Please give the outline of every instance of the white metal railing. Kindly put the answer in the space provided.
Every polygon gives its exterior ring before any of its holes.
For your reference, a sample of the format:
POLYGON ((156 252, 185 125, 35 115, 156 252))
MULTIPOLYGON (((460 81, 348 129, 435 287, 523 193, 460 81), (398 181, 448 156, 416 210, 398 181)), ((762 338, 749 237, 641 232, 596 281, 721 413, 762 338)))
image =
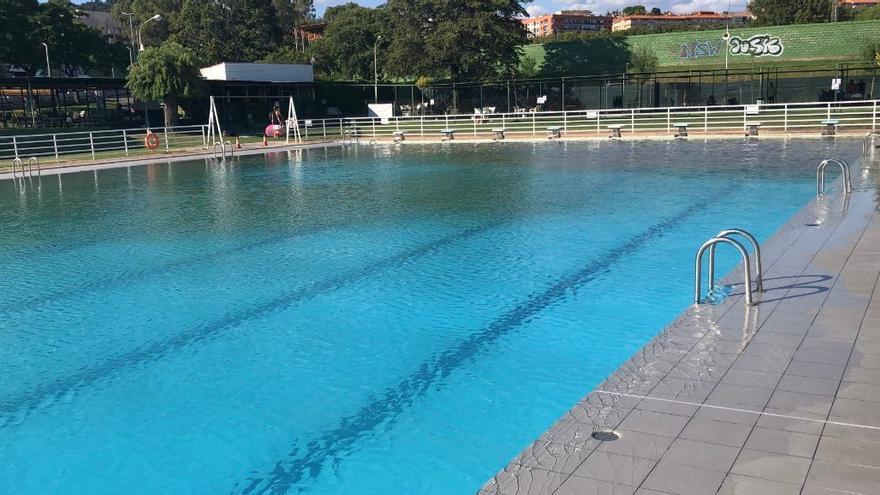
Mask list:
POLYGON ((152 128, 151 132, 159 138, 159 146, 154 150, 149 150, 145 143, 147 129, 142 128, 64 133, 18 135, 5 136, 0 135, 0 165, 18 158, 35 157, 45 161, 60 162, 62 157, 69 158, 75 156, 93 160, 116 157, 145 155, 151 152, 160 153, 195 147, 206 147, 206 125, 201 125, 152 128))
POLYGON ((402 132, 409 136, 438 137, 444 129, 453 129, 458 136, 493 136, 493 129, 504 129, 506 134, 534 136, 547 135, 549 127, 559 127, 563 134, 607 134, 609 126, 622 126, 622 133, 675 133, 677 124, 686 123, 691 133, 734 132, 745 131, 750 123, 760 123, 760 130, 791 132, 814 130, 818 132, 824 127, 823 120, 835 119, 839 128, 877 130, 878 100, 859 101, 720 106, 704 106, 535 112, 409 116, 384 118, 368 117, 298 120, 303 139, 343 139, 348 131, 355 130, 360 137, 370 138, 393 137, 395 133, 402 132))

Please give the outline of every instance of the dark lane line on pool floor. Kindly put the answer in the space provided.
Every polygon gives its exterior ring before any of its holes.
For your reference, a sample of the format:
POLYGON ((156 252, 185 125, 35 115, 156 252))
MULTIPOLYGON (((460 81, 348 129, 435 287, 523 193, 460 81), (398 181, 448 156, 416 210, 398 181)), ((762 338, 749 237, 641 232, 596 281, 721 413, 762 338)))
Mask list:
POLYGON ((323 293, 335 291, 347 285, 355 283, 386 270, 398 267, 457 242, 483 233, 498 226, 500 223, 490 223, 469 228, 417 246, 338 276, 324 280, 282 295, 267 302, 191 328, 173 336, 135 349, 90 367, 83 367, 77 372, 48 384, 36 387, 23 393, 4 398, 0 403, 0 430, 4 427, 3 419, 9 419, 17 412, 26 416, 46 400, 55 397, 66 396, 123 370, 157 360, 185 346, 209 339, 248 320, 259 318, 272 312, 315 297, 323 293))
MULTIPOLYGON (((307 443, 307 450, 301 454, 296 447, 285 458, 278 461, 270 472, 261 477, 249 478, 240 482, 233 488, 234 492, 246 495, 261 493, 281 494, 305 479, 318 477, 329 459, 337 461, 367 432, 391 421, 400 414, 420 396, 424 394, 481 351, 534 316, 607 271, 612 265, 636 251, 671 228, 706 208, 706 201, 699 201, 681 212, 646 229, 574 273, 559 280, 542 292, 531 296, 494 320, 481 330, 433 359, 425 362, 416 370, 382 395, 370 401, 356 414, 342 418, 338 427, 307 443)), ((724 194, 709 195, 715 201, 724 194)))

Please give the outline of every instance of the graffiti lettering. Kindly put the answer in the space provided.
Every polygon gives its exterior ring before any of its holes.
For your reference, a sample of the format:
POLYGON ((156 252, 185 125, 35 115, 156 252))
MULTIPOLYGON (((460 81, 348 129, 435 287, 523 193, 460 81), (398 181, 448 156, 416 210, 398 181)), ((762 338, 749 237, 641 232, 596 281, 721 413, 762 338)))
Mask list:
POLYGON ((734 56, 745 55, 751 55, 756 57, 769 56, 777 57, 783 53, 784 47, 780 38, 767 34, 763 35, 756 35, 746 39, 735 37, 731 37, 729 41, 729 53, 734 56))
POLYGON ((717 56, 724 41, 718 41, 705 41, 686 43, 682 43, 680 46, 680 58, 685 59, 693 59, 717 56))

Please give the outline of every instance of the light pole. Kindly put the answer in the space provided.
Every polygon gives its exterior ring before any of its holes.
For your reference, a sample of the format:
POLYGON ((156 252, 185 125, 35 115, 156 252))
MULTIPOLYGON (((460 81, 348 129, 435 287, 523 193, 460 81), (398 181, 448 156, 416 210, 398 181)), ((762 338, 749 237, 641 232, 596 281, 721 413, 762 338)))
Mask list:
POLYGON ((130 28, 130 44, 133 48, 134 47, 135 41, 133 25, 133 16, 136 15, 132 12, 128 13, 122 11, 122 15, 127 16, 129 20, 130 28))
POLYGON ((48 45, 44 42, 42 42, 43 47, 45 48, 46 54, 47 73, 49 78, 51 78, 52 77, 51 72, 51 68, 49 58, 49 52, 48 45))
POLYGON ((131 47, 130 46, 126 46, 127 49, 129 53, 130 61, 130 68, 133 64, 133 51, 131 47))
POLYGON ((161 14, 157 14, 140 24, 138 31, 138 36, 139 50, 140 52, 144 51, 144 46, 142 42, 142 30, 144 26, 148 23, 152 21, 156 21, 161 20, 161 14))
POLYGON ((380 34, 377 38, 374 44, 374 103, 378 103, 378 62, 377 54, 378 44, 382 37, 380 34))

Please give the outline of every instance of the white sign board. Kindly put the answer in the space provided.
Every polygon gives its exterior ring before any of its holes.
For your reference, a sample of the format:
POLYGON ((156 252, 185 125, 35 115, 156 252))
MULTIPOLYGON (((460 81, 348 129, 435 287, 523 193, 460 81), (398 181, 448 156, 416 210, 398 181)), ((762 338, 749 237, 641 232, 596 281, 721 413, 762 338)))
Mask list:
POLYGON ((745 109, 747 115, 756 115, 760 113, 759 105, 747 105, 745 109))
POLYGON ((383 125, 387 125, 389 123, 389 119, 393 116, 393 104, 388 103, 386 104, 372 103, 374 104, 368 104, 368 115, 371 117, 376 117, 380 118, 383 125))
POLYGON ((587 111, 586 116, 587 119, 597 119, 599 115, 598 112, 599 111, 592 110, 591 111, 587 111))
POLYGON ((842 78, 834 78, 833 80, 832 78, 831 90, 838 91, 841 89, 842 82, 842 78))
POLYGON ((547 100, 547 96, 545 95, 546 96, 541 96, 537 98, 537 104, 545 104, 547 100))

